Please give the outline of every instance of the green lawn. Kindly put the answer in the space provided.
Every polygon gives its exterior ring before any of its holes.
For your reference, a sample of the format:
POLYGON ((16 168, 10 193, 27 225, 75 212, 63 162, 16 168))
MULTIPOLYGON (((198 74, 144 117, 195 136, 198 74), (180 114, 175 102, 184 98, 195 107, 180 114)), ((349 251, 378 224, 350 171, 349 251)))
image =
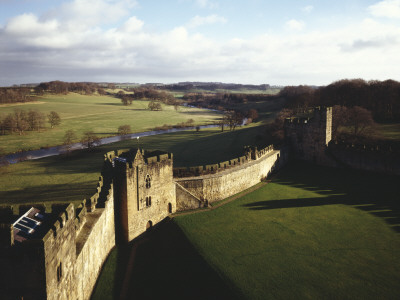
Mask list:
POLYGON ((398 299, 400 294, 400 213, 398 177, 385 176, 362 172, 320 167, 299 163, 294 163, 273 176, 271 182, 254 191, 216 209, 188 215, 177 216, 158 225, 153 231, 142 236, 123 249, 124 255, 117 255, 123 250, 120 246, 112 252, 104 267, 92 299, 109 299, 121 292, 121 273, 125 275, 128 257, 133 261, 131 272, 127 284, 127 295, 141 299, 159 299, 167 296, 172 299, 398 299), (133 249, 135 254, 130 256, 133 249))
POLYGON ((147 109, 149 101, 134 101, 132 105, 127 106, 123 106, 119 99, 108 96, 100 96, 98 95, 88 96, 72 93, 65 95, 50 95, 39 98, 37 102, 14 105, 4 105, 0 106, 0 117, 12 112, 16 109, 22 109, 26 111, 30 109, 41 111, 47 115, 51 111, 57 111, 62 119, 61 125, 51 129, 48 123, 46 128, 40 132, 32 131, 28 131, 22 136, 16 134, 0 136, 0 150, 4 153, 11 153, 20 150, 28 150, 57 145, 62 144, 65 132, 70 129, 74 130, 77 136, 77 143, 82 136, 83 132, 91 130, 101 137, 117 135, 118 126, 127 124, 130 125, 133 132, 138 132, 150 130, 157 126, 161 126, 165 124, 172 125, 192 119, 198 124, 202 124, 209 123, 218 118, 219 114, 215 112, 193 108, 180 107, 176 112, 173 106, 163 105, 163 111, 151 111, 147 109))
POLYGON ((390 124, 378 124, 378 131, 384 139, 391 140, 400 141, 400 123, 392 123, 390 124))
POLYGON ((211 266, 231 282, 249 299, 398 299, 400 295, 400 211, 398 177, 392 177, 353 171, 317 167, 303 164, 295 164, 283 170, 273 178, 271 183, 235 201, 209 212, 177 217, 174 220, 182 229, 188 239, 211 266))

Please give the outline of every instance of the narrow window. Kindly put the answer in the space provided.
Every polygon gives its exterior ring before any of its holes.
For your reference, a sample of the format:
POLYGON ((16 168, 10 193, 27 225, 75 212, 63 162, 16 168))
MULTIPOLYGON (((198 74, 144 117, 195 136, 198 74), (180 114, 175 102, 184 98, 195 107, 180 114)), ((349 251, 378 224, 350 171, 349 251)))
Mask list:
POLYGON ((150 188, 151 186, 151 180, 150 175, 147 175, 145 179, 145 184, 146 188, 150 188))
POLYGON ((61 279, 62 277, 62 264, 61 261, 57 267, 57 277, 58 283, 61 279))
POLYGON ((151 206, 151 196, 149 196, 148 206, 151 206))
POLYGON ((168 213, 172 213, 172 204, 170 203, 168 203, 168 213))

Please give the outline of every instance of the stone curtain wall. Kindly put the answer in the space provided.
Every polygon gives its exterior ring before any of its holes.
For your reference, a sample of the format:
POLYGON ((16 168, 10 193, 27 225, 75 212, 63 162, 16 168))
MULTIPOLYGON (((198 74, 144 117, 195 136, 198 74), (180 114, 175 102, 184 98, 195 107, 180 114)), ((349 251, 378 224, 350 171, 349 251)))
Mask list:
POLYGON ((182 185, 177 182, 176 183, 176 203, 177 207, 176 210, 179 211, 190 210, 204 207, 206 202, 197 197, 188 190, 183 187, 182 185))
MULTIPOLYGON (((203 199, 210 202, 218 201, 244 190, 260 182, 262 179, 267 177, 278 165, 282 163, 279 150, 272 150, 257 158, 257 159, 217 173, 203 176, 186 178, 175 178, 176 182, 195 196, 200 199, 203 199)), ((190 204, 183 203, 183 204, 178 201, 184 201, 184 198, 177 198, 178 203, 178 207, 183 207, 190 204)))
POLYGON ((331 142, 328 148, 328 154, 335 160, 338 167, 345 167, 362 170, 371 171, 389 174, 400 175, 400 152, 389 149, 382 149, 377 146, 374 147, 361 145, 355 145, 331 142))
POLYGON ((96 282, 104 262, 112 248, 115 246, 114 208, 113 193, 112 187, 109 191, 108 197, 103 208, 97 208, 94 212, 86 214, 86 222, 77 238, 77 250, 76 269, 77 280, 76 281, 76 299, 90 299, 91 294, 96 282), (86 240, 83 246, 79 245, 85 238, 86 240))

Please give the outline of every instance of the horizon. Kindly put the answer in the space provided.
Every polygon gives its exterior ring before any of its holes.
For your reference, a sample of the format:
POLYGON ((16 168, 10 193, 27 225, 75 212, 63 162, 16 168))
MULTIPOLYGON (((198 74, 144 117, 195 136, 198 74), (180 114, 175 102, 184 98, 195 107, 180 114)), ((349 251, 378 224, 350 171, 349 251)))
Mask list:
POLYGON ((333 2, 312 0, 289 1, 276 1, 178 0, 170 1, 148 0, 0 0, 0 86, 6 86, 53 81, 77 82, 158 83, 171 84, 181 82, 214 82, 257 85, 264 84, 275 86, 302 85, 323 86, 342 79, 388 80, 400 81, 397 67, 400 63, 400 0, 354 0, 333 2))

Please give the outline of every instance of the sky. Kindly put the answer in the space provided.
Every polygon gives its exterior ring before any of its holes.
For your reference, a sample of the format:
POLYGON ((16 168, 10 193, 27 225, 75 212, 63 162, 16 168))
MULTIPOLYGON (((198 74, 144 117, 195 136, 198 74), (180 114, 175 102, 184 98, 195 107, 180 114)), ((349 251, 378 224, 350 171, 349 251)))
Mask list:
POLYGON ((361 78, 367 80, 381 80, 392 79, 400 81, 400 0, 206 0, 0 0, 0 86, 60 80, 72 82, 85 81, 95 82, 172 83, 183 81, 207 81, 231 83, 285 85, 326 85, 341 79, 361 78))

